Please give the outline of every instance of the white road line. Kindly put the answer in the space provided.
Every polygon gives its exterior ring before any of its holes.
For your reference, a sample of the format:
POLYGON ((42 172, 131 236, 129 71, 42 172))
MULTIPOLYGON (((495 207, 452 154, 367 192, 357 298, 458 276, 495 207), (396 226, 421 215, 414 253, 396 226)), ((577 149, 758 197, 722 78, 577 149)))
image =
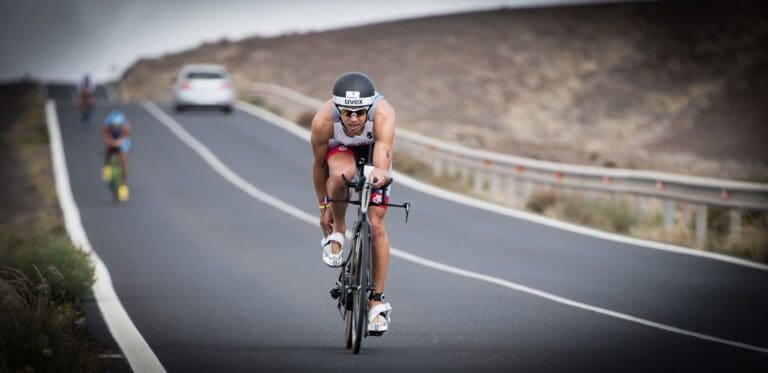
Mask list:
MULTIPOLYGON (((693 256, 706 258, 761 270, 768 271, 768 265, 763 264, 726 255, 636 238, 606 232, 574 224, 567 223, 531 213, 506 207, 449 191, 417 180, 407 175, 393 171, 394 176, 399 184, 405 185, 422 192, 454 202, 496 213, 575 233, 635 246, 693 256)), ((237 108, 256 117, 281 128, 309 142, 309 131, 285 119, 251 104, 241 101, 236 104, 237 108)))
POLYGON ((92 248, 82 224, 80 214, 71 190, 62 139, 54 101, 49 99, 46 104, 46 117, 50 138, 51 156, 53 165, 56 188, 64 218, 66 230, 75 246, 88 253, 95 267, 96 279, 92 289, 99 308, 111 333, 118 344, 134 372, 166 372, 156 356, 137 329, 123 307, 113 287, 108 269, 92 248))
MULTIPOLYGON (((494 284, 546 299, 557 303, 666 331, 718 343, 768 354, 768 348, 715 337, 640 318, 626 314, 576 301, 509 281, 429 260, 392 247, 391 254, 402 259, 441 271, 494 284)), ((275 208, 310 224, 318 225, 317 217, 307 213, 289 204, 266 193, 244 180, 222 162, 210 150, 152 102, 145 102, 141 104, 175 135, 199 154, 210 166, 227 180, 249 195, 275 208)))

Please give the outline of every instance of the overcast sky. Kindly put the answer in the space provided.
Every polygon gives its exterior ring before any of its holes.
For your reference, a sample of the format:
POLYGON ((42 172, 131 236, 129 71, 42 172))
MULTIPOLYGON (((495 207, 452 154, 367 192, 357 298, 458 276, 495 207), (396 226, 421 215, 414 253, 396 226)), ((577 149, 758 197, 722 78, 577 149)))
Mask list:
POLYGON ((318 31, 389 20, 493 8, 585 2, 577 0, 422 0, 354 1, 266 0, 238 1, 188 0, 122 0, 0 0, 0 52, 0 80, 16 79, 27 73, 33 77, 54 80, 76 80, 86 73, 101 81, 116 78, 138 58, 157 56, 194 47, 205 41, 216 41, 225 37, 236 41, 249 36, 273 36, 291 32, 318 31))

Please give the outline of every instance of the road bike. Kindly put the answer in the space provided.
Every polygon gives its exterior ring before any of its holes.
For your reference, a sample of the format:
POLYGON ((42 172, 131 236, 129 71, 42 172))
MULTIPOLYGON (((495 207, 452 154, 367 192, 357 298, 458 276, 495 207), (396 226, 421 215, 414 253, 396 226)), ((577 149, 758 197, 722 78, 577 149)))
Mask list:
POLYGON ((89 124, 93 115, 94 109, 94 98, 92 92, 81 92, 79 104, 81 124, 89 124))
MULTIPOLYGON (((371 230, 368 218, 368 210, 372 189, 372 181, 366 177, 374 167, 362 157, 357 162, 356 174, 350 182, 343 174, 342 177, 347 187, 343 199, 332 199, 325 197, 324 202, 340 202, 358 205, 357 218, 353 226, 351 248, 343 264, 335 287, 330 292, 332 297, 338 301, 338 308, 345 325, 345 344, 347 349, 352 349, 354 354, 358 354, 360 350, 362 339, 370 335, 381 335, 382 333, 368 332, 367 308, 370 292, 374 291, 375 287, 371 275, 371 230), (357 198, 350 198, 350 189, 354 190, 357 198)), ((382 195, 382 206, 396 207, 405 209, 405 221, 407 222, 411 206, 408 202, 401 204, 384 203, 386 195, 382 195)), ((391 177, 380 189, 385 190, 393 182, 391 177)), ((367 159, 371 159, 372 148, 369 146, 367 159)))
POLYGON ((120 147, 111 147, 108 151, 110 152, 110 156, 109 161, 111 169, 111 176, 108 182, 108 185, 112 195, 112 202, 115 204, 121 202, 119 195, 119 188, 123 181, 123 172, 120 160, 120 147))

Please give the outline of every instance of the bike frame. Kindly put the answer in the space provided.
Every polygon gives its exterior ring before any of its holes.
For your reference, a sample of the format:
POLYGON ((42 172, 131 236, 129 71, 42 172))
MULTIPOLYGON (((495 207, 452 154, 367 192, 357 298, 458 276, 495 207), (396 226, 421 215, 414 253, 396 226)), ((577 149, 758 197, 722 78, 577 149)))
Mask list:
POLYGON ((110 164, 112 168, 112 177, 110 181, 110 189, 112 193, 113 199, 113 203, 119 203, 118 193, 118 189, 122 181, 123 170, 122 169, 122 165, 120 161, 120 151, 118 146, 113 149, 109 149, 110 153, 110 164))

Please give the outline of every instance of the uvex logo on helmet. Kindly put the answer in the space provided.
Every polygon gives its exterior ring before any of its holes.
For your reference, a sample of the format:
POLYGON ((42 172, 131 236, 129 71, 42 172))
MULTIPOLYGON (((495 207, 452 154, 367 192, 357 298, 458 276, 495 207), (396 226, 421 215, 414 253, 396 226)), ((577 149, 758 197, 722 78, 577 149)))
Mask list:
POLYGON ((334 104, 338 106, 356 107, 372 105, 375 94, 376 96, 375 88, 372 81, 364 74, 357 72, 349 72, 338 77, 335 83, 332 91, 334 104))

